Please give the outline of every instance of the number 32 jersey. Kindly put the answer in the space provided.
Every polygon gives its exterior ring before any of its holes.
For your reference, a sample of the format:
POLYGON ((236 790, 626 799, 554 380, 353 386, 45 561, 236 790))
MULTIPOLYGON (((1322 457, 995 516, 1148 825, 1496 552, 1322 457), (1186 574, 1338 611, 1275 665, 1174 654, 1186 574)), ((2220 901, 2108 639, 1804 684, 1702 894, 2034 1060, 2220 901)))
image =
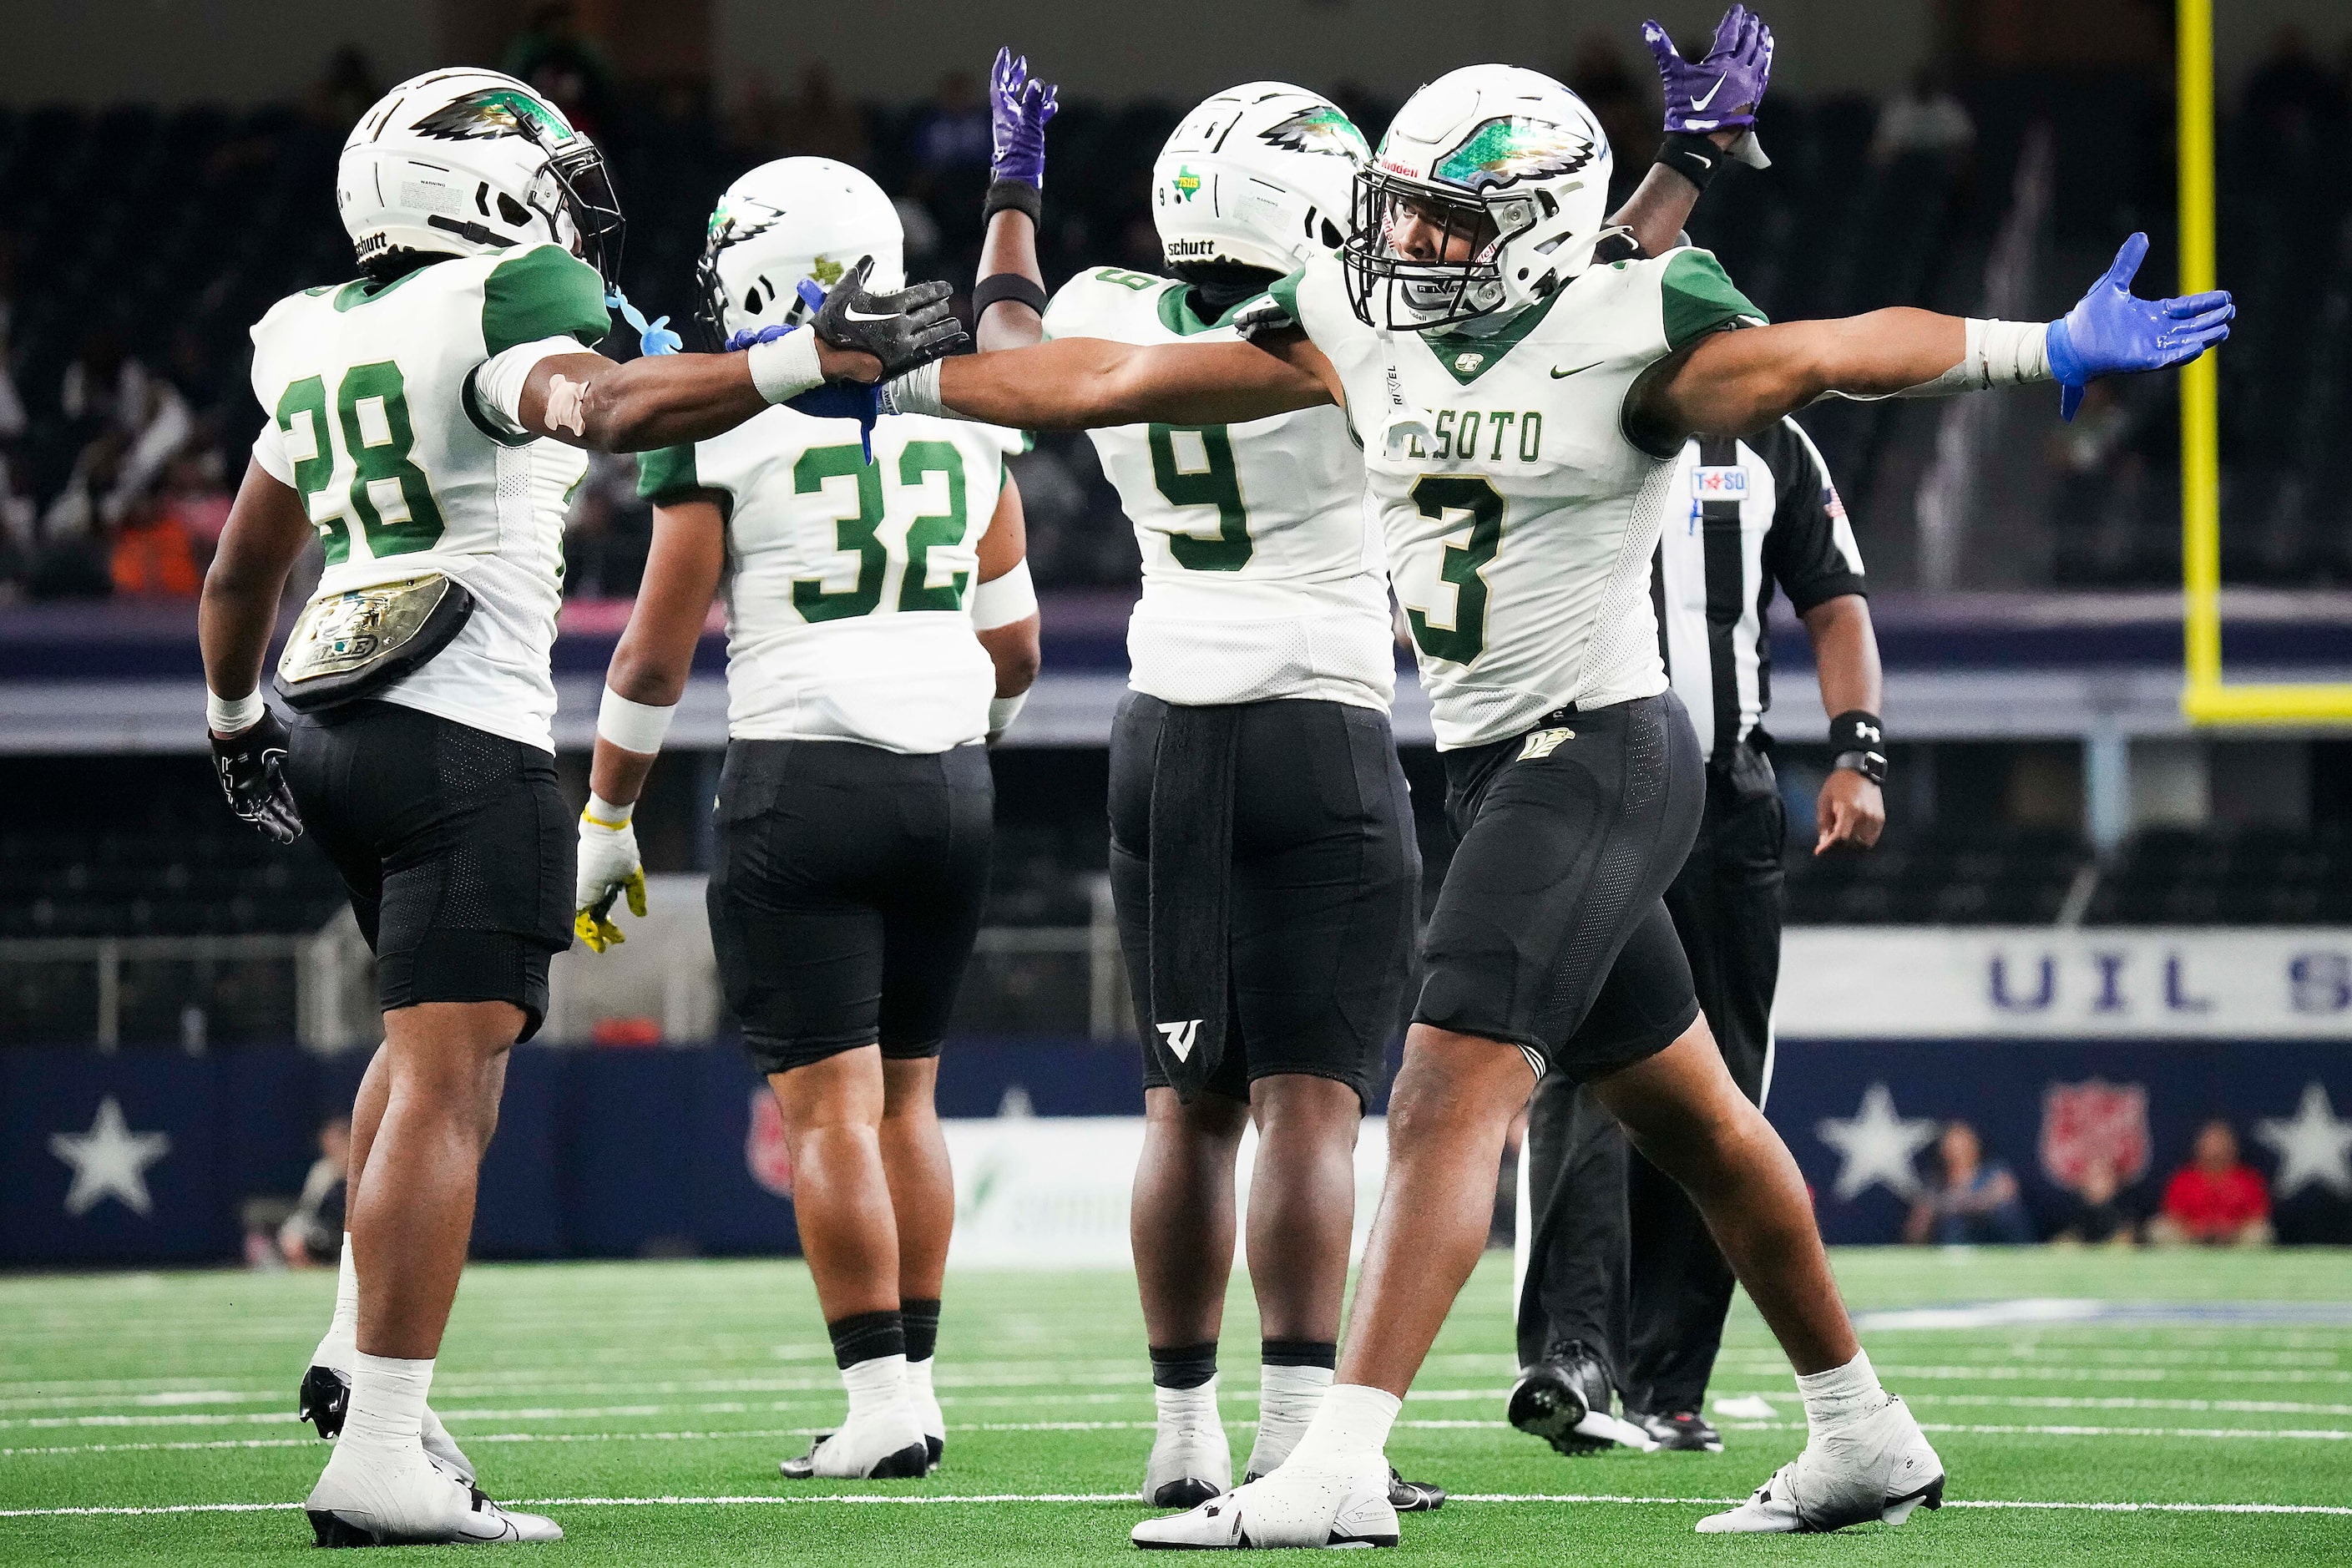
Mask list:
POLYGON ((1643 368, 1705 333, 1762 318, 1706 251, 1684 247, 1660 258, 1593 266, 1552 297, 1482 333, 1379 331, 1356 317, 1337 256, 1318 257, 1244 312, 1249 331, 1300 326, 1340 374, 1353 426, 1365 439, 1368 484, 1384 527, 1395 590, 1411 626, 1442 750, 1507 739, 1563 704, 1601 708, 1666 689, 1647 586, 1670 492, 1673 461, 1635 447, 1622 429, 1622 402, 1643 368))
POLYGON ((854 419, 820 418, 779 405, 716 437, 643 455, 638 492, 656 503, 714 500, 725 516, 730 556, 729 729, 733 739, 851 740, 907 754, 937 752, 983 739, 995 681, 993 664, 974 633, 969 606, 980 541, 992 521, 1005 482, 1004 458, 1025 447, 1022 435, 992 426, 917 416, 884 416, 874 427, 869 464, 854 419))
POLYGON ((380 694, 381 698, 551 752, 555 700, 549 663, 560 604, 565 504, 588 466, 582 450, 519 433, 477 399, 475 371, 510 349, 579 352, 610 331, 599 274, 560 247, 542 243, 489 256, 435 261, 387 283, 362 281, 309 289, 281 300, 253 328, 252 389, 269 417, 253 448, 259 467, 299 493, 326 552, 320 596, 430 573, 443 573, 476 595, 476 610, 457 637, 436 657, 380 694))
MULTIPOLYGON (((1277 699, 1329 700, 1387 710, 1394 693, 1394 647, 1381 540, 1364 501, 1364 465, 1342 411, 1326 406, 1232 426, 1134 425, 1088 432, 1141 545, 1143 588, 1129 628, 1131 687, 1177 705, 1220 705, 1277 699)), ((1056 294, 1045 319, 1049 338, 1091 337, 1140 345, 1235 339, 1231 321, 1203 322, 1191 310, 1183 282, 1110 268, 1078 275, 1056 294)))

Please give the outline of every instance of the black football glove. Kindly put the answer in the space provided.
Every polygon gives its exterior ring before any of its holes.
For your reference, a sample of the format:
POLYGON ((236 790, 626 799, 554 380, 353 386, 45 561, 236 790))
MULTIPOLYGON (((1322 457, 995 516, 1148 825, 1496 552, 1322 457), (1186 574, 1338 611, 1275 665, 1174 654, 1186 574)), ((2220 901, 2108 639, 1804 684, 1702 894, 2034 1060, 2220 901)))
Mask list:
POLYGON ((266 707, 262 718, 230 739, 210 736, 217 775, 231 811, 240 819, 279 844, 292 844, 304 830, 294 799, 282 773, 290 736, 286 724, 266 707))
POLYGON ((838 349, 865 353, 880 361, 885 381, 969 346, 969 337, 950 309, 951 290, 947 282, 923 282, 892 293, 874 294, 865 288, 874 262, 870 256, 863 258, 830 289, 812 325, 821 340, 838 349))

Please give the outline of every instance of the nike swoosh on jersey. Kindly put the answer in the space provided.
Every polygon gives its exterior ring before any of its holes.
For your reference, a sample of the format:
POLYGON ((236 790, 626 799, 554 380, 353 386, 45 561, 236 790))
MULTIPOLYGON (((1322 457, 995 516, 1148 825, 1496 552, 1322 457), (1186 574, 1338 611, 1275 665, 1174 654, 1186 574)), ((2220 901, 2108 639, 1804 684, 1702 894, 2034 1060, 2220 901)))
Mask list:
POLYGON ((1564 379, 1597 366, 1607 362, 1592 362, 1569 370, 1563 370, 1555 366, 1550 371, 1550 377, 1554 379, 1564 379))
POLYGON ((1720 77, 1704 98, 1694 97, 1690 100, 1693 111, 1704 111, 1719 91, 1727 77, 1720 77))

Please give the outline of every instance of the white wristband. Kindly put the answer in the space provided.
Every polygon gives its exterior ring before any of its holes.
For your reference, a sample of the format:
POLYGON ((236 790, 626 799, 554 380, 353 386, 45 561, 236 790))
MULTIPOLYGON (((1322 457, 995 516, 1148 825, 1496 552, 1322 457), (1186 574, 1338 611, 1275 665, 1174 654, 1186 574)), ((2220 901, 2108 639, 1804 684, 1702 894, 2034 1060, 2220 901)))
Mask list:
POLYGON ((883 393, 885 411, 903 415, 924 415, 941 417, 959 417, 940 404, 940 361, 932 361, 885 384, 883 393))
POLYGON ((208 728, 215 733, 225 736, 234 735, 250 727, 262 718, 267 710, 265 701, 257 689, 240 699, 224 699, 207 689, 205 710, 208 728))
POLYGON ((767 342, 755 344, 746 353, 754 384, 769 404, 779 404, 823 384, 826 379, 819 362, 817 341, 814 329, 802 329, 767 342))
POLYGON ((627 826, 632 819, 635 803, 618 805, 605 801, 593 791, 583 815, 583 820, 600 827, 615 830, 627 826))
POLYGON ((1969 318, 1965 322, 1965 346, 1962 360, 1935 380, 1907 388, 1896 395, 1906 397, 1932 397, 2052 380, 2047 351, 2048 324, 1969 318))
POLYGON ((996 629, 1038 614, 1038 603, 1030 569, 1025 557, 1003 575, 981 584, 974 589, 971 603, 973 627, 977 632, 996 629))
POLYGON ((640 703, 621 697, 609 687, 604 688, 597 724, 597 735, 626 752, 648 755, 658 754, 676 710, 676 705, 657 706, 640 703))
POLYGON ((987 731, 991 737, 999 734, 1007 728, 1024 705, 1027 694, 1024 692, 1009 697, 992 698, 990 704, 987 731))

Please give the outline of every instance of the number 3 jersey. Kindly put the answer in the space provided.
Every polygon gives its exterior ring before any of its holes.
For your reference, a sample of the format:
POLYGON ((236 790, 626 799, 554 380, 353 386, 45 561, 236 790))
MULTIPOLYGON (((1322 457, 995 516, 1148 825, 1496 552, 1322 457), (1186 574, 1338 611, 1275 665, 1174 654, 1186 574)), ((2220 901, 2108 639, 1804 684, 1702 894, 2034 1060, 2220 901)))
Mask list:
POLYGON ((457 637, 427 664, 378 693, 380 698, 551 752, 555 698, 549 664, 560 604, 565 504, 587 468, 584 452, 521 432, 478 395, 476 372, 496 355, 581 352, 610 330, 599 274, 559 246, 541 244, 487 256, 434 261, 384 284, 367 280, 306 290, 279 301, 253 329, 252 389, 269 417, 253 448, 260 468, 299 492, 325 548, 321 596, 429 573, 443 573, 473 593, 477 606, 457 637))
POLYGON ((1384 528, 1394 589, 1411 626, 1441 749, 1469 747, 1517 734, 1563 704, 1602 707, 1665 690, 1648 577, 1669 500, 1672 462, 1633 446, 1620 424, 1625 395, 1644 367, 1706 332, 1762 319, 1707 252, 1682 247, 1663 258, 1594 266, 1550 298, 1482 333, 1379 331, 1355 316, 1338 257, 1318 257, 1242 314, 1247 331, 1301 327, 1340 374, 1353 426, 1364 439, 1368 486, 1384 528))
POLYGON ((851 740, 904 753, 933 753, 984 738, 995 679, 992 662, 974 633, 969 605, 979 547, 1005 486, 1004 458, 1025 448, 1024 437, 992 426, 915 416, 884 416, 874 427, 869 464, 856 420, 819 418, 778 405, 719 437, 642 456, 639 493, 658 504, 692 500, 715 500, 725 517, 730 556, 729 727, 732 738, 851 740))
MULTIPOLYGON (((1335 700, 1386 710, 1394 694, 1394 648, 1381 547, 1364 501, 1364 466, 1341 410, 1323 407, 1231 426, 1135 425, 1089 431, 1107 475, 1118 490, 1142 550, 1143 588, 1128 630, 1132 688, 1178 705, 1219 705, 1286 698, 1335 700)), ((1048 337, 1093 337, 1139 345, 1235 339, 1232 321, 1201 321, 1181 281, 1110 268, 1078 275, 1056 294, 1045 319, 1048 337)))

